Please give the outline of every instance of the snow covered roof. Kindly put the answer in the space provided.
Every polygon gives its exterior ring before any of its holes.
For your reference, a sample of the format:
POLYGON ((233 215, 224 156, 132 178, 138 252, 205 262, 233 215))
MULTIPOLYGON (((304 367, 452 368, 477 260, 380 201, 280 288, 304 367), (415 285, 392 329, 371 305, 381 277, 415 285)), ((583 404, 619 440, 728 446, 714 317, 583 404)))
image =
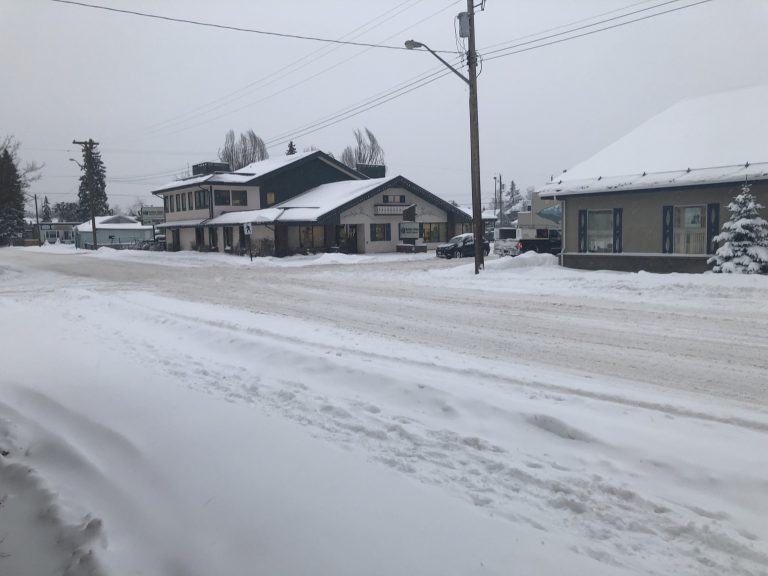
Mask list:
POLYGON ((746 178, 761 179, 768 177, 768 139, 764 136, 768 125, 768 84, 749 88, 718 93, 681 101, 647 121, 625 136, 544 186, 541 191, 549 197, 607 192, 623 189, 644 189, 742 181, 746 178))
POLYGON ((233 184, 246 185, 257 179, 295 163, 315 157, 343 171, 350 176, 357 179, 363 179, 365 176, 347 167, 321 151, 313 151, 305 153, 281 156, 252 163, 233 172, 218 172, 179 179, 156 188, 151 192, 154 194, 165 191, 200 185, 204 183, 211 184, 233 184))
POLYGON ((326 214, 394 180, 396 178, 382 178, 380 179, 357 180, 337 182, 319 186, 280 204, 275 207, 283 210, 283 214, 279 217, 280 222, 291 221, 314 221, 326 214))
MULTIPOLYGON (((152 229, 152 226, 144 226, 133 218, 121 215, 114 215, 112 216, 100 216, 95 218, 97 229, 124 230, 129 230, 152 229)), ((92 232, 92 222, 89 220, 75 226, 74 229, 80 232, 92 232)))
POLYGON ((195 227, 201 224, 206 219, 196 219, 192 220, 188 220, 174 221, 162 223, 155 227, 159 229, 174 227, 184 228, 195 227))
POLYGON ((282 210, 273 207, 257 210, 239 211, 227 212, 211 219, 205 221, 205 225, 239 225, 247 223, 263 224, 267 223, 271 223, 278 219, 282 212, 282 210))
POLYGON ((264 175, 302 159, 306 158, 316 153, 316 151, 301 153, 270 158, 249 164, 244 167, 234 171, 235 174, 246 174, 252 177, 256 177, 264 175))

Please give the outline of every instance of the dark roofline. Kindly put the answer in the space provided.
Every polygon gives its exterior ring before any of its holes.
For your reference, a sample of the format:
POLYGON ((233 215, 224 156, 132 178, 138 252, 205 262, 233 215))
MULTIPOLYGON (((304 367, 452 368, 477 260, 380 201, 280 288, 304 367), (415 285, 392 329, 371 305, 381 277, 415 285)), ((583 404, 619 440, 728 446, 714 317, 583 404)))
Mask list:
MULTIPOLYGON (((265 180, 276 176, 294 169, 312 161, 318 159, 350 177, 354 180, 365 180, 371 178, 356 170, 351 168, 322 151, 318 150, 310 154, 246 181, 235 184, 243 186, 252 186, 257 185, 265 180)), ((213 185, 226 185, 232 187, 233 182, 216 182, 216 175, 238 174, 245 177, 248 176, 248 172, 233 172, 217 172, 207 175, 198 175, 190 177, 189 180, 203 176, 208 176, 208 179, 198 183, 181 183, 177 186, 157 191, 152 191, 152 194, 158 196, 168 192, 172 192, 193 186, 198 186, 203 187, 202 184, 213 185)))
POLYGON ((323 222, 341 214, 348 209, 381 193, 386 189, 399 186, 430 202, 438 207, 443 209, 447 212, 451 212, 458 216, 457 222, 471 222, 472 218, 459 208, 442 199, 400 175, 399 175, 386 180, 381 184, 372 189, 363 195, 321 215, 317 218, 317 222, 323 222))

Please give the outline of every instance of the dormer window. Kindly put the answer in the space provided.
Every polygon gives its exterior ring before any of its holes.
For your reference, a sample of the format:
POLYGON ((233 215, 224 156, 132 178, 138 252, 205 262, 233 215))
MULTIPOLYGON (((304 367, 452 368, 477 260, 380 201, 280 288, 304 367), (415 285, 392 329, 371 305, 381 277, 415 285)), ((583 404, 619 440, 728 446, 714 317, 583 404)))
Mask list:
POLYGON ((406 200, 405 199, 405 195, 383 195, 383 203, 388 204, 404 204, 406 200))

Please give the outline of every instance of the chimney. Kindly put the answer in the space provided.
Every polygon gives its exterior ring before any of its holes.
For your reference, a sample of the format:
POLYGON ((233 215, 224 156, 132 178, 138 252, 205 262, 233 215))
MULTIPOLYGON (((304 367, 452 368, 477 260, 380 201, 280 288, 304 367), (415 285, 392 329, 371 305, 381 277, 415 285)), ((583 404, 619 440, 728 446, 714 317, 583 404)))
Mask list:
POLYGON ((356 170, 371 179, 378 178, 384 178, 386 175, 386 165, 359 164, 359 162, 356 166, 356 170))

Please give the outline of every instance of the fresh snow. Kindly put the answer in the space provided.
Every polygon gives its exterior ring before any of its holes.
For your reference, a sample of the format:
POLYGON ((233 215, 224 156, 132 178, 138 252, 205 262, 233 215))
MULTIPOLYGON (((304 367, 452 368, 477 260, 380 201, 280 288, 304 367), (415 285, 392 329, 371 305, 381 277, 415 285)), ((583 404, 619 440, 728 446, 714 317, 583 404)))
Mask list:
POLYGON ((253 260, 223 255, 100 250, 94 253, 58 246, 0 250, 0 345, 4 357, 0 388, 0 529, 0 574, 15 576, 75 575, 404 574, 625 574, 756 575, 768 573, 768 450, 768 392, 765 385, 768 278, 758 276, 625 274, 561 269, 548 254, 488 260, 484 273, 474 276, 471 262, 413 255, 303 257, 253 260))
POLYGON ((768 162, 768 142, 764 136, 764 130, 768 125, 768 108, 764 105, 768 98, 768 85, 761 85, 741 89, 726 91, 684 100, 674 105, 647 121, 625 136, 580 164, 568 170, 560 179, 569 181, 587 178, 607 177, 631 174, 653 173, 691 169, 743 165, 749 163, 768 162))

